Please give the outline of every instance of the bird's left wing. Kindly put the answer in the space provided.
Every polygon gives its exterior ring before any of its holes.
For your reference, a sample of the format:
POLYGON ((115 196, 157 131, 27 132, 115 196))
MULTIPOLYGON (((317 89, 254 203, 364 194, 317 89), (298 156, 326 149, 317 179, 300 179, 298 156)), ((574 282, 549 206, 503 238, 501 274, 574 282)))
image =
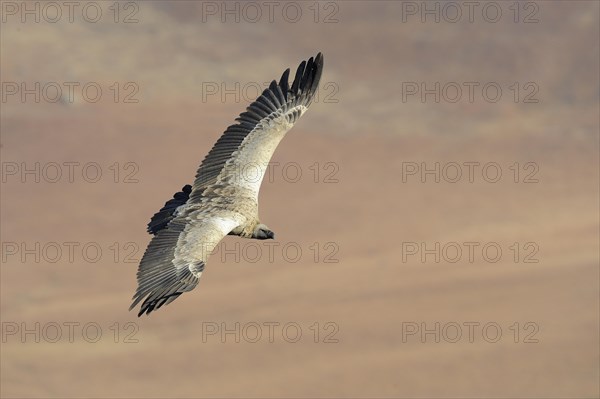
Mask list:
POLYGON ((170 221, 167 227, 159 231, 153 238, 148 246, 139 266, 137 274, 138 286, 130 311, 143 299, 138 316, 149 313, 174 300, 184 292, 189 291, 195 288, 202 273, 209 255, 224 236, 241 222, 230 215, 217 212, 211 214, 201 210, 197 210, 185 216, 179 216, 170 221))

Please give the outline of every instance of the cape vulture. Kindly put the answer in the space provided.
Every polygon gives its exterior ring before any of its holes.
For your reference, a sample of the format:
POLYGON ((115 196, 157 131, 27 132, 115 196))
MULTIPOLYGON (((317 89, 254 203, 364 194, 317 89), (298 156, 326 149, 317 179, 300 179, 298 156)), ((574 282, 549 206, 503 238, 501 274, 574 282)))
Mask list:
POLYGON ((209 255, 225 235, 231 234, 254 239, 274 239, 274 233, 265 225, 261 223, 258 214, 258 199, 259 189, 270 160, 279 142, 306 111, 314 98, 323 69, 323 58, 320 52, 316 57, 303 62, 298 66, 291 88, 289 84, 289 68, 284 72, 279 82, 272 81, 269 87, 236 119, 237 123, 228 127, 198 168, 193 186, 186 185, 153 216, 148 225, 148 232, 154 235, 143 256, 137 272, 138 285, 130 310, 143 300, 138 316, 149 313, 174 300, 182 294, 195 288, 203 271, 209 255), (246 167, 252 167, 252 173, 242 173, 246 167))

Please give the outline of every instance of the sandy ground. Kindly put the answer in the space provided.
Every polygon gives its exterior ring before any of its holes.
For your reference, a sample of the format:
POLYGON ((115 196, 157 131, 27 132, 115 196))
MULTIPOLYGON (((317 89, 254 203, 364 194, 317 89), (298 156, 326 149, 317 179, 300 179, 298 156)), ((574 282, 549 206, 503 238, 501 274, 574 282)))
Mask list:
POLYGON ((515 23, 510 3, 500 3, 504 17, 496 24, 477 17, 472 22, 422 21, 399 3, 318 3, 318 18, 310 3, 297 3, 304 16, 295 24, 275 13, 274 20, 244 21, 252 10, 239 7, 240 23, 209 14, 221 2, 137 3, 137 8, 120 9, 119 20, 133 11, 138 23, 114 23, 109 3, 99 3, 106 17, 99 22, 22 23, 10 13, 1 27, 3 96, 16 85, 38 82, 49 91, 36 96, 7 95, 2 101, 1 272, 1 397, 19 397, 599 397, 599 156, 598 3, 538 2, 518 15, 537 15, 538 23, 515 23), (150 216, 180 187, 190 182, 203 156, 250 99, 256 88, 319 50, 326 55, 321 96, 281 144, 261 193, 261 219, 277 233, 274 242, 258 242, 227 237, 212 257, 197 289, 146 318, 127 311, 135 286, 136 268, 150 237, 144 230, 150 216), (448 101, 447 95, 407 96, 406 88, 428 84, 497 83, 504 95, 494 103, 475 90, 474 100, 448 101), (50 102, 52 82, 98 83, 103 98, 92 104, 76 89, 74 101, 50 102), (223 97, 222 84, 233 93, 223 97))

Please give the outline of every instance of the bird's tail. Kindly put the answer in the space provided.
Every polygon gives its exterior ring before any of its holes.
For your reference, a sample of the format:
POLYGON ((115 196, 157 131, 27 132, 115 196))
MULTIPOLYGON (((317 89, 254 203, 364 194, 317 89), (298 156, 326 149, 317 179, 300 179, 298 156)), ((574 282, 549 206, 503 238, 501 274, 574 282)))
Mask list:
POLYGON ((175 193, 172 199, 166 202, 164 206, 153 216, 148 224, 147 229, 148 233, 153 234, 157 234, 157 232, 165 228, 172 219, 177 208, 186 203, 193 188, 189 185, 185 185, 180 192, 175 193))

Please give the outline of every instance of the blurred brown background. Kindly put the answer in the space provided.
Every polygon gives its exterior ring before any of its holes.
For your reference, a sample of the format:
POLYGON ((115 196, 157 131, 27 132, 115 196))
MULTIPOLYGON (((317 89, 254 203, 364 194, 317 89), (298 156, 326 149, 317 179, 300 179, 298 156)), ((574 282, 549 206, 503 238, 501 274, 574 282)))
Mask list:
POLYGON ((252 2, 75 2, 71 21, 68 6, 43 3, 3 2, 1 27, 2 133, 1 395, 9 397, 599 397, 599 376, 599 6, 597 2, 481 2, 470 15, 467 3, 403 2, 252 2), (215 141, 264 84, 320 50, 325 54, 325 66, 319 99, 285 139, 272 159, 280 165, 261 190, 261 219, 277 233, 275 243, 253 242, 227 237, 224 255, 213 255, 197 289, 146 318, 127 311, 136 283, 137 264, 149 240, 144 228, 151 215, 184 184, 191 183, 197 166, 215 141), (407 93, 411 87, 433 89, 439 81, 440 96, 407 93), (465 162, 479 162, 470 183, 465 162), (438 162, 441 176, 421 175, 422 169, 433 169, 438 162), (464 82, 476 82, 472 102, 464 82), (291 163, 303 173, 297 182, 293 169, 281 170, 291 163), (465 242, 476 244, 471 262, 465 242), (454 102, 456 85, 464 89, 461 98, 454 102), (496 100, 493 90, 499 86, 503 95, 496 100), (97 86, 103 95, 92 103, 97 86), (482 175, 483 165, 497 165, 482 175), (463 176, 454 180, 457 164, 463 176), (303 333, 294 344, 297 328, 303 333), (502 176, 493 181, 498 166, 502 176))

